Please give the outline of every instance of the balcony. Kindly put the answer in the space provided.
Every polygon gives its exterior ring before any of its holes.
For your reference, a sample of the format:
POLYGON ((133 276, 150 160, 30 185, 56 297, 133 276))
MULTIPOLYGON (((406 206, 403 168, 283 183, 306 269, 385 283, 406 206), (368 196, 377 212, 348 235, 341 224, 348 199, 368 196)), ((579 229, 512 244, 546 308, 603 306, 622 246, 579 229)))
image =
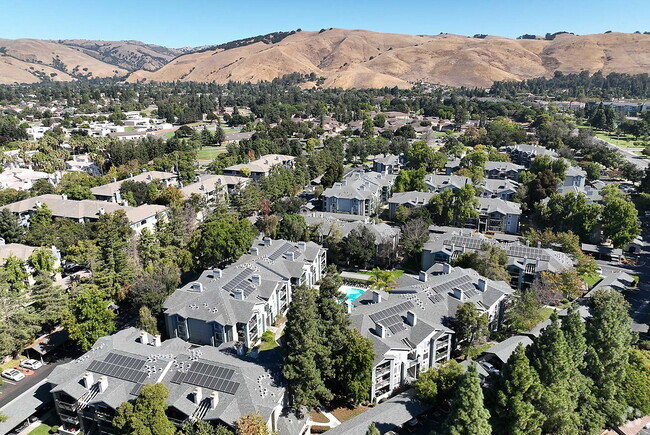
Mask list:
POLYGON ((61 435, 77 435, 81 433, 81 429, 77 426, 62 424, 58 429, 58 433, 61 435))

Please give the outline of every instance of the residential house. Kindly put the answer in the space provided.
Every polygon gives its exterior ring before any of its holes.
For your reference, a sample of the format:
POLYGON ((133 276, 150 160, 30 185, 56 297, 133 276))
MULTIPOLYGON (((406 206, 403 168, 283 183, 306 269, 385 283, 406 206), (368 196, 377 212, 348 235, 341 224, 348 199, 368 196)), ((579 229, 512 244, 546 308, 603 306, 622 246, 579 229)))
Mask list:
POLYGON ((411 209, 426 206, 435 194, 436 193, 428 192, 408 191, 410 192, 399 192, 392 195, 388 201, 389 207, 389 219, 394 220, 398 207, 401 206, 411 209))
POLYGON ((520 204, 508 201, 498 198, 487 198, 479 197, 478 200, 479 205, 478 210, 479 215, 477 219, 469 219, 466 226, 477 229, 481 232, 487 233, 496 232, 502 232, 514 234, 518 233, 519 225, 519 219, 521 215, 521 208, 520 204))
POLYGON ((230 194, 237 189, 243 188, 250 180, 249 178, 223 175, 203 175, 196 178, 196 182, 183 186, 181 182, 181 190, 185 198, 189 198, 193 195, 198 195, 204 198, 210 202, 220 198, 225 198, 230 194))
POLYGON ((397 174, 403 166, 402 161, 403 156, 394 155, 390 154, 376 156, 373 162, 373 172, 392 174, 397 174))
POLYGON ((4 169, 0 174, 0 189, 13 189, 21 191, 30 190, 37 180, 46 180, 52 185, 56 186, 64 174, 58 170, 52 174, 40 171, 33 170, 30 166, 26 168, 22 167, 18 167, 14 164, 12 167, 4 169))
POLYGON ((547 272, 556 273, 573 267, 574 262, 572 258, 566 254, 548 248, 532 247, 518 241, 514 242, 501 242, 470 230, 456 229, 444 229, 438 233, 438 227, 431 226, 429 239, 424 245, 421 256, 421 266, 423 270, 427 270, 436 264, 445 263, 452 263, 460 254, 477 251, 485 244, 493 245, 503 249, 508 257, 506 267, 511 276, 511 287, 520 289, 527 288, 541 272, 547 272))
POLYGON ((520 185, 519 183, 510 179, 492 179, 486 178, 476 186, 481 197, 488 198, 499 198, 503 200, 511 201, 516 193, 520 185))
MULTIPOLYGON (((4 239, 0 237, 0 266, 5 264, 7 259, 10 257, 15 257, 23 261, 24 267, 28 274, 28 282, 30 286, 34 284, 35 281, 33 275, 35 271, 29 261, 30 256, 40 247, 35 247, 17 243, 5 243, 4 239)), ((50 249, 55 262, 53 264, 54 270, 58 270, 61 265, 61 253, 54 245, 50 249)), ((57 272, 59 279, 61 275, 57 272)))
POLYGON ((568 167, 565 173, 565 180, 561 184, 566 187, 584 188, 586 179, 586 172, 580 168, 575 166, 568 166, 568 167))
POLYGON ((236 421, 244 414, 260 414, 271 431, 276 431, 284 403, 284 389, 279 382, 277 367, 267 366, 231 352, 208 346, 196 347, 177 338, 161 342, 160 338, 134 328, 127 328, 113 335, 100 338, 88 352, 73 361, 57 366, 47 378, 58 416, 62 422, 58 433, 64 435, 117 433, 112 423, 119 407, 122 403, 136 399, 144 386, 159 383, 165 384, 170 393, 166 400, 168 418, 179 428, 183 423, 204 420, 234 429, 236 421))
POLYGON ((636 286, 636 281, 633 276, 625 272, 621 271, 621 272, 608 275, 595 285, 584 297, 587 298, 593 297, 594 293, 602 289, 607 289, 622 292, 630 289, 636 286))
POLYGON ((509 162, 489 161, 485 165, 485 177, 491 179, 508 179, 518 181, 520 173, 525 170, 524 166, 509 162))
POLYGON ((7 209, 19 217, 22 225, 28 226, 31 217, 41 205, 46 205, 52 213, 53 217, 72 219, 77 222, 93 222, 98 220, 101 215, 119 210, 124 211, 132 229, 138 234, 145 228, 153 231, 159 216, 166 213, 166 206, 145 204, 137 207, 123 206, 115 203, 93 200, 71 200, 65 195, 46 194, 21 200, 2 207, 7 209))
POLYGON ((479 310, 488 316, 490 329, 495 331, 501 323, 506 299, 513 291, 506 283, 488 280, 472 270, 446 266, 441 273, 430 270, 420 272, 419 276, 403 275, 397 279, 396 288, 389 293, 377 291, 367 291, 348 306, 353 326, 362 334, 373 341, 375 356, 372 376, 371 401, 378 401, 388 397, 396 389, 417 379, 422 372, 451 358, 453 331, 450 326, 459 306, 466 302, 474 302, 479 310))
POLYGON ((466 176, 450 175, 426 174, 424 181, 429 192, 439 193, 446 189, 451 189, 455 192, 467 184, 472 184, 472 179, 466 176))
POLYGON ((451 175, 457 171, 461 168, 460 164, 461 160, 460 158, 455 158, 448 160, 445 165, 445 175, 451 175))
POLYGON ((174 173, 161 171, 146 171, 136 175, 132 175, 128 178, 121 180, 114 180, 113 182, 91 188, 91 192, 97 200, 112 202, 121 202, 124 200, 121 196, 120 189, 123 183, 127 181, 140 182, 148 184, 155 181, 163 183, 165 187, 175 185, 178 179, 178 175, 174 173))
POLYGON ((277 165, 281 165, 289 169, 293 168, 295 157, 286 155, 273 154, 269 154, 263 156, 256 160, 243 164, 239 164, 227 167, 222 171, 224 175, 237 176, 249 176, 254 179, 260 179, 268 176, 272 168, 277 165))
POLYGON ((486 362, 490 364, 499 370, 501 370, 517 347, 521 344, 525 348, 532 344, 532 341, 530 337, 522 335, 517 335, 508 338, 492 346, 481 355, 478 359, 479 364, 486 362))
POLYGON ((307 212, 302 214, 308 227, 317 230, 318 242, 326 246, 328 237, 336 233, 341 237, 345 237, 355 230, 359 231, 364 227, 375 236, 375 262, 377 263, 380 258, 385 258, 398 250, 400 231, 398 227, 388 225, 382 222, 378 223, 371 220, 366 216, 362 216, 346 214, 321 212, 307 212))
POLYGON ((525 144, 519 144, 517 145, 507 146, 501 150, 504 151, 510 156, 512 162, 523 166, 528 169, 536 157, 542 155, 547 155, 551 157, 558 157, 556 153, 553 151, 541 146, 525 144))
POLYGON ((80 155, 76 155, 70 160, 65 162, 65 167, 66 171, 73 172, 85 172, 93 176, 100 176, 100 170, 98 166, 92 160, 89 154, 82 154, 80 155))
POLYGON ((325 190, 322 195, 323 211, 334 213, 347 213, 365 216, 377 214, 381 206, 391 195, 396 176, 391 174, 387 174, 374 172, 354 171, 349 174, 340 182, 325 190))
POLYGON ((177 337, 195 344, 218 346, 224 343, 239 343, 248 349, 256 345, 264 332, 274 325, 278 317, 284 315, 288 309, 293 288, 301 284, 314 285, 321 277, 326 266, 326 250, 312 242, 292 242, 265 238, 255 240, 249 254, 242 256, 239 260, 223 269, 205 270, 198 279, 178 289, 163 304, 167 332, 170 337, 177 337))

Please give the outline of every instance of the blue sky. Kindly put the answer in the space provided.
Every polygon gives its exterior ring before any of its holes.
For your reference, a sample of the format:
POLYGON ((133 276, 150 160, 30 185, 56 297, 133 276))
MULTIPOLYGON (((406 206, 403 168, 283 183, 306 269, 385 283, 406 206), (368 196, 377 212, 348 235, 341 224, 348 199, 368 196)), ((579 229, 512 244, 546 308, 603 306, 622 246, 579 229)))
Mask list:
POLYGON ((443 32, 471 35, 481 33, 512 37, 527 33, 541 34, 563 30, 580 34, 601 33, 608 30, 625 32, 650 31, 650 0, 517 0, 431 0, 427 1, 413 0, 320 0, 285 1, 261 0, 155 0, 83 0, 0 0, 0 10, 3 15, 0 38, 22 38, 65 39, 72 38, 118 40, 132 39, 174 47, 214 44, 276 31, 297 29, 310 30, 333 27, 413 34, 436 34, 443 32))

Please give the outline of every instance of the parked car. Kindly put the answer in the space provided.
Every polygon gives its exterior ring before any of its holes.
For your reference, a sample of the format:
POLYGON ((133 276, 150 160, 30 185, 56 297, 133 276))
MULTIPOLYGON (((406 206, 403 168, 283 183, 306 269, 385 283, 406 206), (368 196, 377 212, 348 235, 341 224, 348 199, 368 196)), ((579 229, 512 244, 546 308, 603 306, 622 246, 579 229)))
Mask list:
POLYGON ((43 363, 37 360, 31 359, 26 359, 28 360, 23 360, 20 364, 21 367, 32 370, 37 370, 43 366, 43 363))
POLYGON ((1 375, 6 378, 10 380, 18 382, 19 381, 25 378, 25 375, 16 369, 7 369, 3 371, 2 371, 1 375))
POLYGON ((481 366, 490 374, 499 375, 500 373, 500 371, 493 366, 493 365, 488 362, 484 361, 480 361, 481 366))

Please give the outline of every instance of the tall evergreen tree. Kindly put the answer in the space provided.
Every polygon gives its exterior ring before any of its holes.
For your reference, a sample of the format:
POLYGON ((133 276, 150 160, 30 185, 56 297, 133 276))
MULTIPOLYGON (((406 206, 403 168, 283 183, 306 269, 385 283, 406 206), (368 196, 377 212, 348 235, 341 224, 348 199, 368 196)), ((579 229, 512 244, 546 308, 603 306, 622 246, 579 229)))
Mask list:
POLYGON ((343 295, 339 290, 342 284, 342 279, 334 265, 329 265, 326 269, 323 277, 319 283, 319 292, 316 300, 319 319, 318 324, 318 333, 324 353, 320 365, 321 374, 324 381, 331 391, 341 391, 345 387, 338 378, 337 362, 345 351, 345 347, 347 340, 347 330, 350 324, 345 305, 343 295))
POLYGON ((129 249, 132 233, 126 213, 122 209, 113 213, 101 215, 97 225, 97 245, 99 249, 99 265, 95 277, 95 282, 109 296, 122 299, 125 295, 124 291, 134 273, 129 259, 129 249))
POLYGON ((543 394, 537 405, 537 409, 547 416, 543 426, 544 433, 577 433, 579 417, 576 411, 576 399, 570 388, 569 381, 572 371, 572 363, 566 340, 558 322, 557 314, 555 311, 551 317, 551 324, 544 329, 541 334, 528 349, 529 359, 536 370, 543 386, 543 394))
POLYGON ((461 378, 452 403, 452 407, 446 423, 447 431, 450 435, 490 435, 492 431, 489 421, 490 416, 489 412, 484 405, 484 398, 477 371, 476 364, 472 363, 465 374, 461 378))
POLYGON ((545 417, 537 410, 535 405, 539 402, 542 394, 542 387, 536 372, 531 366, 524 347, 520 344, 511 355, 499 379, 500 384, 497 394, 495 418, 497 427, 500 433, 505 433, 513 435, 540 435, 542 431, 542 425, 545 417))
POLYGON ((24 241, 25 233, 25 227, 21 226, 18 217, 13 215, 8 209, 0 209, 0 238, 4 239, 6 243, 21 243, 24 241))
POLYGON ((124 402, 118 407, 116 415, 113 420, 113 425, 118 429, 120 434, 139 435, 174 435, 176 431, 173 422, 170 421, 165 412, 167 408, 166 400, 169 395, 169 391, 165 385, 160 383, 144 385, 138 397, 132 402, 124 402))
POLYGON ((629 305, 620 292, 603 290, 598 292, 590 299, 591 317, 587 324, 586 334, 588 350, 587 355, 587 373, 594 382, 596 396, 605 415, 606 423, 612 425, 619 424, 625 417, 625 410, 627 406, 624 396, 623 388, 629 363, 629 350, 634 338, 631 328, 631 319, 628 313, 629 305))
POLYGON ((333 397, 325 385, 320 369, 316 363, 316 359, 320 360, 323 353, 318 324, 318 313, 315 290, 306 286, 299 286, 294 289, 287 317, 285 332, 286 352, 283 373, 288 383, 287 388, 289 395, 291 408, 299 412, 303 406, 310 409, 318 405, 321 400, 329 400, 333 397))

